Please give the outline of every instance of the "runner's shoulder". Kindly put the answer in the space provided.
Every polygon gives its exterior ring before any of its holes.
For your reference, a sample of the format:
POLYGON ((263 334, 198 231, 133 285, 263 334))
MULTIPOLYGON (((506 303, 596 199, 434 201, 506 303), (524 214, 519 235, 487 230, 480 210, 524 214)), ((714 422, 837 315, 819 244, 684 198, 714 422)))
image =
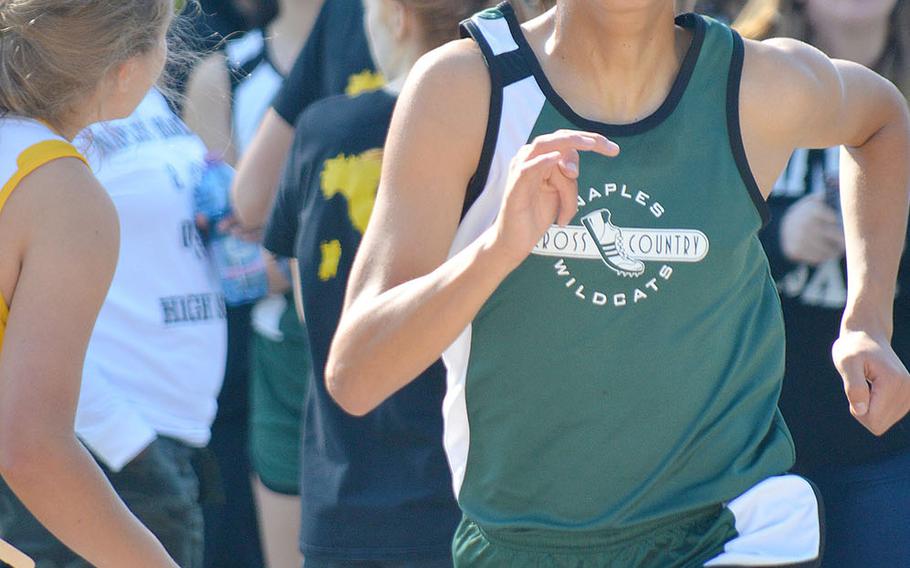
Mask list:
POLYGON ((838 72, 833 62, 821 51, 803 42, 788 38, 774 38, 762 41, 745 40, 745 55, 741 87, 741 109, 746 113, 754 113, 762 117, 757 123, 776 129, 789 129, 801 123, 812 114, 821 102, 828 102, 841 96, 841 87, 838 72))
POLYGON ((104 243, 116 247, 119 224, 115 207, 107 192, 81 160, 69 156, 51 161, 38 168, 23 179, 11 196, 4 210, 9 213, 12 221, 19 224, 23 235, 29 240, 39 234, 48 242, 65 242, 68 247, 75 247, 82 242, 104 243))
POLYGON ((448 43, 422 56, 412 71, 402 98, 422 111, 435 113, 447 122, 469 124, 477 123, 484 127, 490 101, 491 85, 490 76, 479 47, 473 40, 465 39, 448 43))

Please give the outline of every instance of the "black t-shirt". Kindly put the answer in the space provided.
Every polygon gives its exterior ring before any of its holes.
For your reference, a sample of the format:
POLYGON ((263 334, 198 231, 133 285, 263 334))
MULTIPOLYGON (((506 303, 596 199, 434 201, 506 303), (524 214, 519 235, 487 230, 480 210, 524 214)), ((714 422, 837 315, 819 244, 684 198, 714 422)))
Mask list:
MULTIPOLYGON (((780 246, 780 223, 789 208, 802 197, 812 192, 827 193, 826 200, 836 206, 838 189, 838 149, 826 150, 800 150, 795 153, 768 202, 774 218, 761 235, 781 297, 787 336, 786 370, 780 406, 794 439, 797 452, 795 471, 809 475, 818 468, 875 461, 902 451, 910 451, 910 417, 905 418, 882 437, 874 436, 852 417, 840 377, 831 359, 831 346, 837 338, 846 301, 846 264, 842 258, 814 267, 794 264, 785 257, 780 246)), ((893 347, 903 362, 910 362, 910 255, 904 254, 898 279, 898 295, 895 301, 893 347)))
POLYGON ((315 101, 331 96, 342 94, 354 95, 380 86, 382 79, 377 75, 370 55, 363 22, 363 8, 360 0, 327 0, 323 6, 306 43, 281 89, 272 103, 273 108, 288 124, 293 125, 303 110, 315 101))
POLYGON ((296 137, 266 233, 265 246, 275 254, 298 258, 314 373, 304 415, 301 472, 302 523, 300 548, 306 557, 340 560, 372 559, 441 558, 449 556, 452 536, 460 516, 454 499, 450 476, 443 451, 441 407, 445 391, 445 370, 439 362, 364 418, 349 417, 331 398, 324 385, 324 370, 330 345, 338 323, 351 266, 372 209, 379 180, 382 150, 396 98, 382 90, 354 97, 338 96, 312 104, 301 116, 296 127, 296 137))

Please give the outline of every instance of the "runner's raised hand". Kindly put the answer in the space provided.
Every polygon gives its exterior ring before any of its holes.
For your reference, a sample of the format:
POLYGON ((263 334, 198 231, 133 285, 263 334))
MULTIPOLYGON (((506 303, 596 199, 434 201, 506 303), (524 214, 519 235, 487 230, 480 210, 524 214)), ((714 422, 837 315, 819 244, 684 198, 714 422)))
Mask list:
POLYGON ((521 148, 511 162, 509 175, 499 216, 496 222, 496 243, 507 257, 517 265, 524 260, 547 229, 554 223, 567 224, 577 212, 577 181, 579 173, 579 151, 595 152, 608 157, 616 157, 620 151, 618 145, 599 134, 572 130, 560 130, 553 133, 540 136, 521 148))

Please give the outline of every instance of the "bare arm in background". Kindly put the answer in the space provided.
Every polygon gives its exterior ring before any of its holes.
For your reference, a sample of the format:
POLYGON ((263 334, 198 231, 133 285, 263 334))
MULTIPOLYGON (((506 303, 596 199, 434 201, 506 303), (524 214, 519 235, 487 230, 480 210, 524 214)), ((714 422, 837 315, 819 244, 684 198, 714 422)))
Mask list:
POLYGON ((236 165, 236 150, 233 144, 233 129, 231 111, 231 92, 230 79, 225 57, 222 53, 212 53, 194 69, 187 86, 187 95, 183 113, 183 119, 189 128, 201 138, 209 151, 221 155, 227 164, 236 165))
POLYGON ((870 431, 880 436, 910 411, 910 376, 890 346, 896 277, 906 231, 910 182, 910 122, 904 98, 894 86, 868 69, 853 63, 829 59, 820 52, 793 39, 746 43, 746 63, 742 85, 741 108, 745 147, 759 185, 766 196, 794 148, 846 147, 841 166, 841 191, 848 269, 848 298, 840 336, 833 349, 835 363, 842 376, 852 414, 870 431))
POLYGON ((278 186, 282 169, 294 138, 294 127, 286 122, 274 109, 270 107, 261 123, 254 138, 237 167, 237 171, 232 188, 232 194, 236 217, 246 229, 258 229, 266 224, 278 186))
POLYGON ((131 514, 73 432, 86 348, 97 316, 113 276, 118 254, 118 223, 115 209, 107 196, 82 163, 73 159, 60 159, 42 167, 24 179, 4 208, 4 222, 16 238, 7 242, 11 254, 17 254, 21 265, 17 279, 4 280, 3 292, 11 307, 0 359, 0 470, 9 486, 43 525, 74 551, 99 568, 159 568, 176 566, 152 534, 131 514))

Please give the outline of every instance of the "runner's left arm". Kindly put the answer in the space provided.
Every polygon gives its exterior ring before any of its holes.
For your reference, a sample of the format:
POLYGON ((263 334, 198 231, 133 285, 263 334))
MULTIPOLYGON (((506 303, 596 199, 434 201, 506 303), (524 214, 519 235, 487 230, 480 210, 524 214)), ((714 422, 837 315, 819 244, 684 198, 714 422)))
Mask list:
POLYGON ((742 87, 741 112, 744 130, 753 132, 743 139, 759 184, 769 189, 776 161, 797 147, 816 148, 844 146, 841 161, 841 195, 848 264, 848 296, 840 336, 833 349, 835 363, 842 376, 852 413, 869 430, 879 436, 910 411, 910 376, 890 346, 896 278, 907 225, 910 178, 910 120, 905 99, 892 84, 859 64, 829 59, 822 53, 795 40, 773 40, 765 42, 748 42, 742 87))

